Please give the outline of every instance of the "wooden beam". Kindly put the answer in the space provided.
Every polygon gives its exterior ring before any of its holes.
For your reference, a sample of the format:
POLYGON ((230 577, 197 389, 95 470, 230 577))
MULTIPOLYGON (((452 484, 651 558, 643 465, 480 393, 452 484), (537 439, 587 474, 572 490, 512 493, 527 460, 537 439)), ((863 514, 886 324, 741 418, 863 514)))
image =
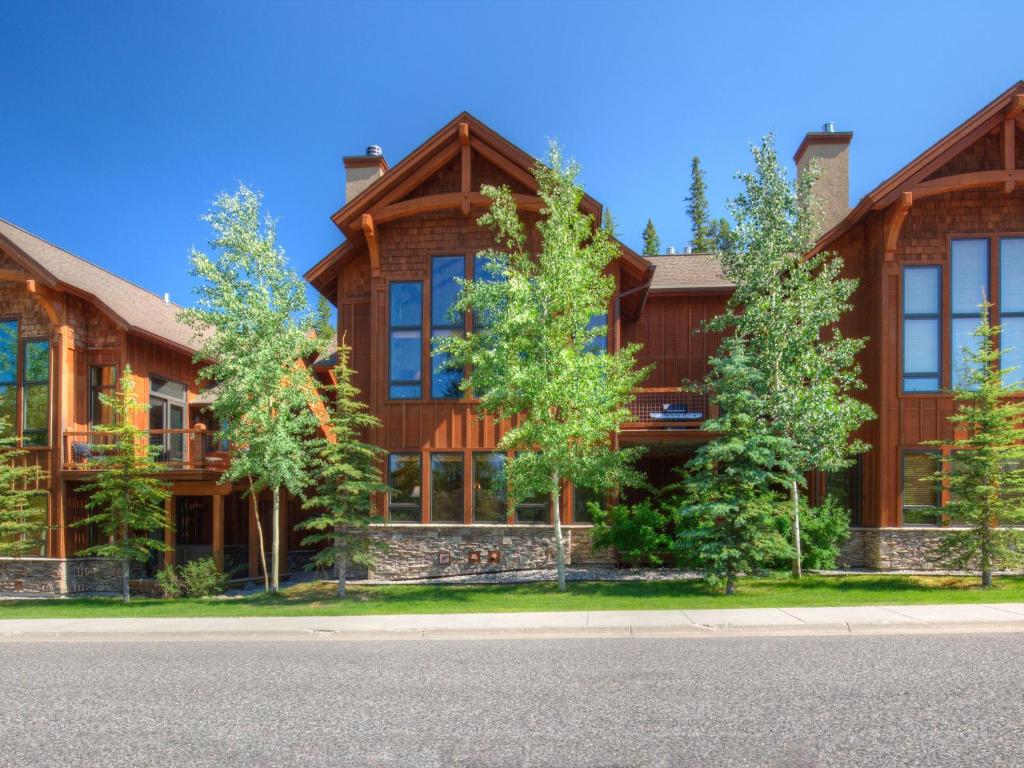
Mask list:
MULTIPOLYGON (((492 202, 480 192, 466 194, 458 193, 445 193, 414 198, 390 205, 380 211, 373 219, 377 225, 419 214, 460 208, 467 200, 472 207, 487 208, 492 202)), ((542 199, 534 195, 514 194, 513 196, 519 209, 527 211, 539 211, 544 204, 542 199)))
MULTIPOLYGON (((1016 135, 1016 121, 1015 117, 1008 117, 1004 120, 1003 127, 1003 153, 1004 169, 1008 171, 1015 171, 1016 159, 1015 137, 1016 135)), ((1003 188, 1005 193, 1009 194, 1014 190, 1016 182, 1012 179, 1004 182, 1003 188)))
POLYGON ((461 192, 464 198, 460 206, 462 213, 467 216, 470 214, 471 206, 469 199, 469 195, 471 191, 471 153, 469 127, 468 122, 459 123, 459 138, 461 146, 461 192))
POLYGON ((28 273, 22 270, 14 269, 0 269, 0 281, 25 282, 31 279, 28 273))
POLYGON ((1003 186, 1010 182, 1016 183, 1024 178, 1024 171, 1012 170, 991 170, 972 172, 942 177, 917 184, 912 190, 915 200, 951 192, 990 187, 1003 186))
POLYGON ((1024 114, 1024 94, 1017 94, 1011 102, 1005 114, 1005 119, 1015 119, 1022 114, 1024 114))
POLYGON ((374 219, 371 214, 365 213, 361 215, 361 227, 366 239, 370 257, 371 271, 372 277, 379 277, 381 269, 380 264, 379 246, 377 236, 374 219))
POLYGON ((212 554, 219 570, 223 571, 224 565, 224 543, 225 539, 224 520, 224 495, 216 495, 212 497, 212 554))
POLYGON ((176 553, 175 550, 176 537, 175 533, 176 515, 175 497, 172 494, 165 499, 165 516, 164 543, 167 548, 164 553, 164 561, 165 567, 175 564, 176 553))
POLYGON ((914 201, 914 196, 912 192, 903 192, 897 201, 885 215, 884 230, 884 260, 890 262, 894 260, 896 247, 902 226, 914 201))
POLYGON ((494 164, 501 170, 506 173, 529 189, 536 189, 537 185, 536 181, 530 173, 519 166, 510 163, 509 160, 486 144, 481 141, 477 140, 474 143, 474 148, 480 155, 494 164))

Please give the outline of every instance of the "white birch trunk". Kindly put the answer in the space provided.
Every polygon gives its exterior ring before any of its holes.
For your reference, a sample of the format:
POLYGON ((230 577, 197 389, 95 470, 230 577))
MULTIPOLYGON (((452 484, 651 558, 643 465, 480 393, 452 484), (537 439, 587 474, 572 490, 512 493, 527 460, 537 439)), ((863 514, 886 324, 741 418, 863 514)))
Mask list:
POLYGON ((254 494, 250 492, 250 498, 253 510, 253 514, 256 524, 260 547, 259 548, 264 577, 265 591, 269 591, 270 586, 269 575, 266 558, 265 541, 259 511, 258 500, 254 494))
POLYGON ((272 545, 272 551, 271 556, 272 560, 271 587, 270 592, 279 592, 280 562, 280 487, 275 487, 272 492, 273 500, 272 545))
POLYGON ((560 478, 556 471, 552 476, 552 494, 554 510, 554 527, 556 543, 556 565, 559 591, 566 592, 566 565, 565 550, 560 519, 560 478))

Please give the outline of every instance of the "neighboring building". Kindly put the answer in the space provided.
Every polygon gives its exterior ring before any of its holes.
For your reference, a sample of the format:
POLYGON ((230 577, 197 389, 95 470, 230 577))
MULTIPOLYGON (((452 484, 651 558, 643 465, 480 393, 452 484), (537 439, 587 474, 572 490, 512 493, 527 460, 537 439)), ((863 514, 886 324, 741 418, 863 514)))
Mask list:
MULTIPOLYGON (((111 417, 98 395, 112 393, 128 365, 132 368, 139 400, 149 408, 138 416, 138 425, 147 429, 174 495, 166 504, 174 528, 163 533, 171 551, 142 570, 150 576, 162 560, 179 562, 211 554, 229 570, 241 575, 258 574, 259 548, 249 504, 241 498, 242 487, 218 482, 229 455, 213 438, 215 428, 196 380, 197 366, 191 361, 197 348, 192 329, 177 321, 178 306, 0 219, 0 378, 0 410, 22 438, 30 461, 45 470, 46 502, 51 529, 43 554, 58 558, 72 557, 98 540, 95 529, 71 525, 87 515, 79 485, 95 472, 93 448, 106 440, 95 428, 111 417)), ((291 549, 298 550, 298 535, 292 535, 291 549)), ((262 510, 266 525, 271 513, 262 510)))

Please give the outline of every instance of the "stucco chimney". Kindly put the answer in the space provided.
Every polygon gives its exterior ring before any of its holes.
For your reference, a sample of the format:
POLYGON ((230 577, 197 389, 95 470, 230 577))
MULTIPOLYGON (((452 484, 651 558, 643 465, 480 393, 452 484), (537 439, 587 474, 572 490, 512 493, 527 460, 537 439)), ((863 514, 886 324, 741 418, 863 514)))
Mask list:
POLYGON ((849 147, 854 133, 837 131, 835 123, 830 122, 823 125, 822 130, 807 133, 794 156, 798 177, 803 174, 812 162, 817 162, 820 175, 812 188, 821 210, 821 220, 817 235, 827 231, 844 218, 850 209, 849 200, 849 147))
POLYGON ((384 174, 388 169, 388 165, 379 146, 370 144, 364 155, 346 156, 343 160, 346 172, 345 193, 345 204, 349 202, 384 174))

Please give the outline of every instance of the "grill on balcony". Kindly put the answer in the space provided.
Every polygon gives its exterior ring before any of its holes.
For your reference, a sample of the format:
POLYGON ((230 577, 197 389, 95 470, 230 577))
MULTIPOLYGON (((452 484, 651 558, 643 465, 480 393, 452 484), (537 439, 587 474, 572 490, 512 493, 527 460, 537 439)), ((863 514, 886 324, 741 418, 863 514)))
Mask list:
POLYGON ((710 418, 708 398, 703 394, 683 391, 678 388, 648 388, 636 391, 636 398, 631 405, 632 421, 624 425, 624 429, 701 429, 705 421, 710 418))
MULTIPOLYGON (((228 454, 211 433, 203 429, 155 429, 146 432, 148 443, 154 453, 157 462, 168 468, 194 470, 198 469, 219 470, 227 466, 228 454)), ((65 470, 89 470, 96 468, 96 461, 113 441, 110 433, 91 431, 65 431, 63 446, 63 466, 65 470)))

